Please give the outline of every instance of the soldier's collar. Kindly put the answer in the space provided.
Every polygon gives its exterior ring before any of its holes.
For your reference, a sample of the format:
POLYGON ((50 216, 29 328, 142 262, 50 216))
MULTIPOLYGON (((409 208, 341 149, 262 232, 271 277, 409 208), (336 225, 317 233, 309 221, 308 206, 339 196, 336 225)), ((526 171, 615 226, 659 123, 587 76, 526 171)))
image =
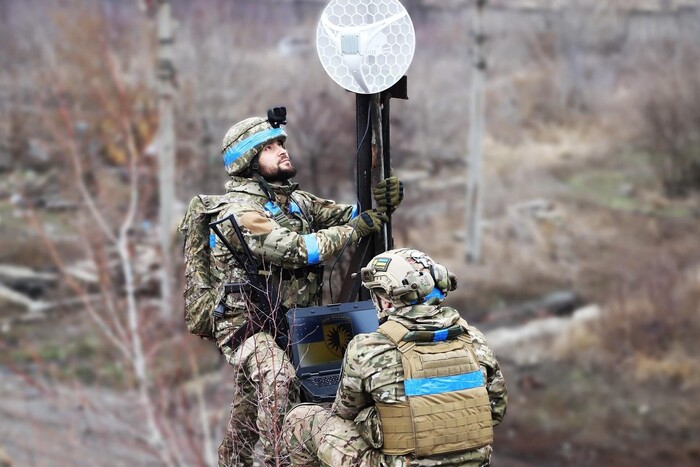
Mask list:
MULTIPOLYGON (((250 178, 231 176, 229 181, 225 185, 225 189, 227 192, 240 191, 265 197, 267 197, 267 195, 257 181, 250 178)), ((288 181, 281 185, 268 184, 267 186, 276 194, 282 195, 288 197, 299 188, 298 183, 292 183, 288 181)))
POLYGON ((269 185, 276 194, 280 194, 288 197, 295 191, 297 190, 299 186, 298 183, 292 183, 288 181, 281 185, 275 185, 273 184, 269 185))
POLYGON ((226 182, 225 187, 226 192, 242 192, 267 198, 267 196, 257 182, 251 179, 242 177, 231 176, 229 181, 226 182))
POLYGON ((434 330, 447 328, 455 324, 459 321, 460 317, 459 313, 454 309, 450 307, 444 307, 432 305, 421 305, 423 304, 403 307, 397 309, 395 314, 391 315, 390 319, 397 321, 410 330, 434 330))

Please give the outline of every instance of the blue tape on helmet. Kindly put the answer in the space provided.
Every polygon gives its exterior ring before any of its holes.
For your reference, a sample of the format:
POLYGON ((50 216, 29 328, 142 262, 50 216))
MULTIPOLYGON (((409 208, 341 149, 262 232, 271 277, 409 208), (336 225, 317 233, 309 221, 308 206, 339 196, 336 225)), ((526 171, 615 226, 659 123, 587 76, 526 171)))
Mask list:
POLYGON ((240 157, 247 152, 258 145, 270 140, 284 136, 287 136, 283 128, 271 128, 256 133, 238 143, 234 146, 230 147, 224 152, 223 157, 224 165, 228 166, 234 162, 240 157))

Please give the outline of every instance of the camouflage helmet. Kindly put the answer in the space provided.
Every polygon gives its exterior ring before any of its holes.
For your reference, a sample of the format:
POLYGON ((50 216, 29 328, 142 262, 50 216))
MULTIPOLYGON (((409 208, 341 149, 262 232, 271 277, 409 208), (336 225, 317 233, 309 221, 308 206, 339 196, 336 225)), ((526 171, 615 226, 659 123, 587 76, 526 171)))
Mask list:
POLYGON ((361 277, 363 286, 370 290, 376 303, 375 295, 391 302, 397 307, 419 304, 435 305, 443 301, 447 293, 456 288, 456 278, 443 266, 433 261, 426 253, 413 249, 404 248, 387 251, 376 256, 369 262, 367 267, 361 269, 361 277))
POLYGON ((286 141, 287 135, 283 128, 278 125, 274 127, 269 120, 261 117, 251 117, 233 125, 225 134, 222 147, 222 154, 227 173, 231 175, 237 175, 245 171, 264 146, 275 140, 286 141))

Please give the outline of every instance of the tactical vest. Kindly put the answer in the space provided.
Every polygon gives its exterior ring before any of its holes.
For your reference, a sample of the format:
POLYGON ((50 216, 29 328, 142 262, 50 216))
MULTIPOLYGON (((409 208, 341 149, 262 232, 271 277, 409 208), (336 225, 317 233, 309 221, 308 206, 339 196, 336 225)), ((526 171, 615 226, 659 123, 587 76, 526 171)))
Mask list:
MULTIPOLYGON (((221 196, 220 204, 249 204, 253 207, 262 209, 281 226, 306 237, 313 237, 313 230, 304 211, 306 207, 300 199, 290 195, 288 199, 288 213, 284 212, 280 205, 265 198, 255 182, 251 182, 237 186, 221 196)), ((286 290, 290 296, 294 297, 295 303, 288 303, 287 295, 279 297, 285 306, 299 305, 308 306, 316 304, 320 301, 323 275, 323 264, 313 265, 292 270, 281 268, 274 265, 268 264, 258 272, 263 275, 279 275, 279 280, 286 281, 280 289, 286 290), (299 296, 298 291, 303 289, 305 294, 302 300, 299 296)), ((218 282, 245 280, 245 274, 241 266, 234 262, 229 265, 230 260, 227 256, 215 255, 212 259, 218 282), (236 275, 232 278, 231 271, 235 269, 236 275)), ((240 313, 240 307, 235 305, 241 301, 240 297, 233 293, 227 297, 222 293, 218 299, 224 299, 227 306, 237 311, 228 311, 228 315, 240 313)), ((212 232, 210 236, 210 249, 214 249, 220 242, 212 232)), ((234 239, 234 245, 239 241, 234 239)), ((278 283, 277 279, 272 280, 278 283)), ((310 251, 310 256, 314 253, 310 251)))
POLYGON ((447 330, 434 332, 432 342, 408 342, 402 339, 410 331, 398 322, 389 320, 380 326, 378 331, 393 341, 401 354, 404 377, 404 384, 407 401, 399 403, 377 403, 384 439, 382 453, 392 455, 403 455, 413 453, 419 457, 470 450, 489 445, 493 442, 492 418, 489 399, 481 369, 472 347, 471 339, 466 333, 462 333, 454 339, 447 341, 447 330))

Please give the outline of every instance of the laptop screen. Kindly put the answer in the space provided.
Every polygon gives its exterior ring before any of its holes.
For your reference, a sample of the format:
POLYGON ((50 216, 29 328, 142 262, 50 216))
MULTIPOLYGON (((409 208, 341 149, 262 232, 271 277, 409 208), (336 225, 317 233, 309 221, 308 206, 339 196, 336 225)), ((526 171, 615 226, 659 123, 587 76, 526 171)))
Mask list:
POLYGON ((340 304, 290 310, 288 316, 294 364, 299 374, 338 368, 339 370, 347 345, 356 334, 375 331, 378 326, 376 312, 371 301, 340 304))

